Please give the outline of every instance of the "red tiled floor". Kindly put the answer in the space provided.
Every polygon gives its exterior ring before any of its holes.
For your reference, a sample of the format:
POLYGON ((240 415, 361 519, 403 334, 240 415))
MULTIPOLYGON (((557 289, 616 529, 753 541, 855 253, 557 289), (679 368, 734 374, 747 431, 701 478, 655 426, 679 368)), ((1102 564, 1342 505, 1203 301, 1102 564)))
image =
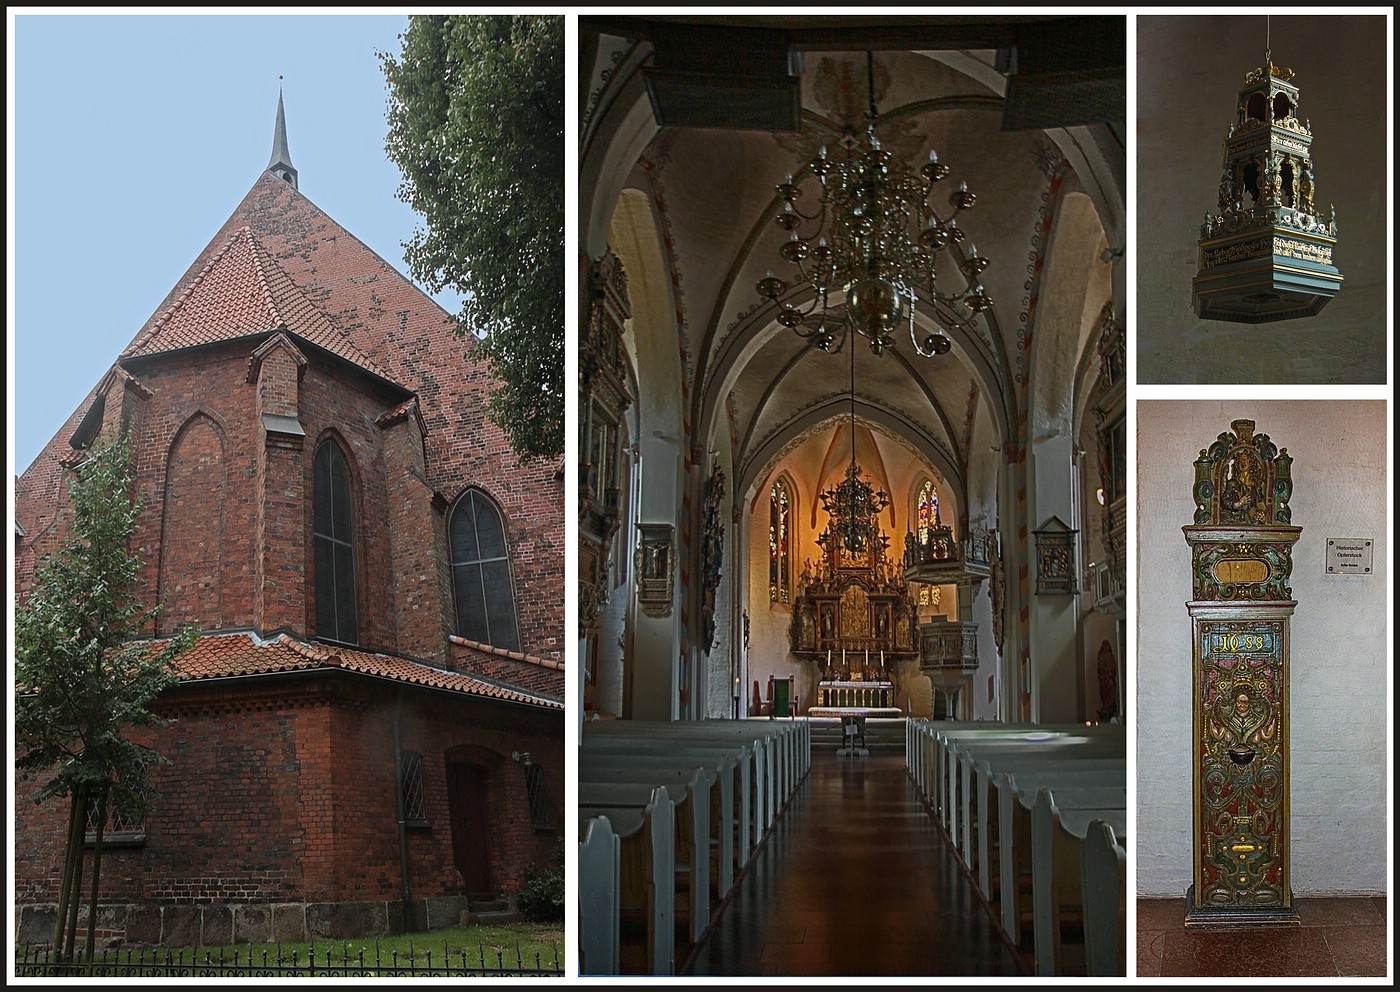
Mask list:
POLYGON ((1284 977, 1382 976, 1386 975, 1386 897, 1359 897, 1351 898, 1298 898, 1300 927, 1211 928, 1185 929, 1183 899, 1139 899, 1137 903, 1137 975, 1144 977, 1225 976, 1284 977))
POLYGON ((1338 972, 1322 933, 1317 928, 1272 927, 1223 930, 1166 931, 1161 976, 1188 976, 1305 977, 1337 976, 1338 972))
POLYGON ((1386 927, 1382 925, 1362 925, 1358 926, 1324 926, 1319 928, 1337 965, 1338 973, 1343 976, 1385 976, 1387 954, 1386 927))
POLYGON ((1318 926, 1341 927, 1357 925, 1385 925, 1385 917, 1382 912, 1378 912, 1371 898, 1298 898, 1296 902, 1302 926, 1318 926))
POLYGON ((1137 957, 1136 974, 1141 977, 1159 977, 1161 973, 1163 948, 1166 936, 1165 931, 1143 931, 1140 926, 1137 933, 1137 957))

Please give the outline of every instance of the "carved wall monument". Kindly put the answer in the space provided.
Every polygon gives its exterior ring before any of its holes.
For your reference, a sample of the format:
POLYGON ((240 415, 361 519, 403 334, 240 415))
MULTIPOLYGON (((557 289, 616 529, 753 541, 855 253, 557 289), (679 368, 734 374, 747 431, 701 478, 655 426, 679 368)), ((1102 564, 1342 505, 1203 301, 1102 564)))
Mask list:
POLYGON ((1302 529, 1291 525, 1291 457, 1263 434, 1254 434, 1254 421, 1237 420, 1195 461, 1195 523, 1182 528, 1192 553, 1193 597, 1187 605, 1192 622, 1193 664, 1193 883, 1187 893, 1186 926, 1296 925, 1299 921, 1292 894, 1289 855, 1289 626, 1296 603, 1290 598, 1291 550, 1302 529))

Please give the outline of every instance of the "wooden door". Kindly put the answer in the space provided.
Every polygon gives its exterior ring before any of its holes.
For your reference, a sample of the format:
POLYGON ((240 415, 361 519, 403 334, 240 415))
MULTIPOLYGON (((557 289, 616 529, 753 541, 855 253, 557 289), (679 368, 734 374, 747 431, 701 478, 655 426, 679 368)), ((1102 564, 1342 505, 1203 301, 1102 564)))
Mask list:
POLYGON ((479 766, 452 762, 447 767, 447 779, 450 822, 455 865, 462 877, 466 896, 475 899, 494 899, 497 893, 492 881, 491 866, 488 792, 486 771, 479 766))

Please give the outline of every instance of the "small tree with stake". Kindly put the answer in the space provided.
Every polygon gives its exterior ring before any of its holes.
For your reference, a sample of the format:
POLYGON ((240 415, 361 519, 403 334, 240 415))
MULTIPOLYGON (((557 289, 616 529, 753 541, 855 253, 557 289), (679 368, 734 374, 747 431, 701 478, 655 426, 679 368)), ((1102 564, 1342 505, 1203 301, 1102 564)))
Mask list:
POLYGON ((68 796, 70 808, 53 941, 53 959, 71 961, 78 919, 86 828, 91 819, 96 824, 85 956, 91 961, 94 945, 104 825, 112 808, 127 822, 137 822, 150 811, 153 794, 149 771, 162 758, 155 751, 127 738, 129 728, 162 726, 167 722, 146 708, 151 700, 177 680, 173 661, 193 644, 198 632, 188 627, 162 645, 136 639, 156 613, 138 594, 142 557, 130 549, 142 505, 133 492, 131 442, 124 430, 119 438, 94 450, 73 473, 70 488, 73 523, 65 544, 36 572, 34 592, 16 613, 16 767, 21 779, 44 778, 34 798, 37 803, 68 796))

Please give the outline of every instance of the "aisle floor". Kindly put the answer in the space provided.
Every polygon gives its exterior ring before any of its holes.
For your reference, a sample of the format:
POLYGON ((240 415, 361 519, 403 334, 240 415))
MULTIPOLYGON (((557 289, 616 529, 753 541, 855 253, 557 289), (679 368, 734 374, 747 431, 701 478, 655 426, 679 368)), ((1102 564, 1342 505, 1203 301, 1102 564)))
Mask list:
POLYGON ((814 749, 811 770, 682 973, 695 976, 830 975, 834 976, 1019 975, 1019 966, 936 825, 916 795, 900 754, 874 752, 864 758, 844 758, 814 749))

